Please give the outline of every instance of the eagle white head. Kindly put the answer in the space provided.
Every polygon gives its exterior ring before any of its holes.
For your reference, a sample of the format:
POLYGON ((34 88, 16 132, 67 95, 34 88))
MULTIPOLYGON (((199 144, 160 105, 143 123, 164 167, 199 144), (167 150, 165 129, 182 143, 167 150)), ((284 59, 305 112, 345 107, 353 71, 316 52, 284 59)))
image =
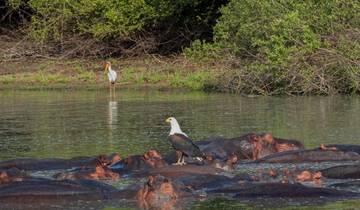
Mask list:
POLYGON ((171 127, 171 129, 169 135, 177 134, 181 134, 186 136, 187 138, 187 135, 183 132, 182 131, 177 121, 174 117, 170 117, 166 119, 166 122, 170 123, 171 127))

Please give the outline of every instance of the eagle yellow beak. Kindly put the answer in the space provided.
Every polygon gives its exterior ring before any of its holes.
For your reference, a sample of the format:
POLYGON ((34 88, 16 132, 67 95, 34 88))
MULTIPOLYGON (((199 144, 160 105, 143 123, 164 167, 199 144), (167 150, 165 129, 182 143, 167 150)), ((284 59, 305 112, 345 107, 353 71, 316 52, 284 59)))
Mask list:
POLYGON ((170 123, 171 122, 171 118, 167 118, 165 122, 170 123))

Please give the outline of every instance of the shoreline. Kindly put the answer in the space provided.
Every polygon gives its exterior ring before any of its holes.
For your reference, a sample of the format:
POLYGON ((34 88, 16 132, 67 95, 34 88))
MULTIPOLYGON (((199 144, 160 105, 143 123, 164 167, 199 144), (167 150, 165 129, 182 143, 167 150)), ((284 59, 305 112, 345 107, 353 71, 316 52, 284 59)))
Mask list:
MULTIPOLYGON (((104 60, 74 59, 59 60, 39 59, 30 60, 26 59, 25 60, 0 62, 0 90, 64 90, 68 89, 75 90, 92 90, 107 89, 109 84, 103 66, 104 60)), ((171 90, 204 91, 208 85, 215 81, 215 77, 212 73, 211 69, 205 69, 202 67, 195 67, 187 63, 181 58, 176 58, 169 60, 158 60, 150 58, 138 58, 134 59, 109 59, 117 72, 119 77, 117 84, 117 88, 124 89, 137 89, 171 90)))

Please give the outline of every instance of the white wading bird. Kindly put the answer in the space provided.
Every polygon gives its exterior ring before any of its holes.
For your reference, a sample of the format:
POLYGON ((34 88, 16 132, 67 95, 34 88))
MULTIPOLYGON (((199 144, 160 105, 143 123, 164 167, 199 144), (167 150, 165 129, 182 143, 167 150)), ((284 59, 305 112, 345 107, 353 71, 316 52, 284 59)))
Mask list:
POLYGON ((117 79, 117 73, 111 68, 111 64, 108 60, 105 64, 105 70, 107 73, 110 84, 109 89, 110 87, 110 94, 113 87, 114 91, 115 93, 115 83, 117 79))

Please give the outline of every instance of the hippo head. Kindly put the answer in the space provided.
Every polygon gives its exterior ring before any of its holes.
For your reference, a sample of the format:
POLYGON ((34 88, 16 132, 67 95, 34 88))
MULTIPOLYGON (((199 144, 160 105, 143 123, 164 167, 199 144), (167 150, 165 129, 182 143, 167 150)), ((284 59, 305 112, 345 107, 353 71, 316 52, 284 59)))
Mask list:
POLYGON ((277 175, 277 173, 274 169, 270 168, 268 172, 269 176, 272 177, 276 177, 277 175))
POLYGON ((5 171, 0 171, 0 184, 2 184, 10 182, 10 179, 8 173, 5 171))
POLYGON ((95 165, 99 165, 106 166, 112 163, 111 162, 106 156, 107 155, 99 155, 95 160, 95 165))
POLYGON ((234 153, 233 153, 229 155, 228 160, 229 161, 234 164, 238 161, 238 156, 234 153))
POLYGON ((232 166, 233 166, 237 163, 238 159, 237 155, 234 153, 233 153, 229 155, 227 161, 226 160, 227 165, 232 166))
POLYGON ((112 154, 107 158, 110 160, 110 164, 112 165, 120 161, 121 161, 121 157, 118 153, 114 153, 112 154))
POLYGON ((91 177, 98 180, 105 179, 118 180, 119 178, 119 174, 111 171, 107 166, 97 165, 94 173, 90 174, 91 177))
POLYGON ((145 162, 153 168, 157 168, 164 167, 166 164, 165 160, 163 160, 162 156, 158 151, 151 149, 143 155, 143 158, 145 162))
POLYGON ((321 172, 315 172, 313 173, 309 171, 305 170, 306 171, 303 171, 299 174, 296 176, 296 180, 302 182, 313 181, 317 182, 318 181, 322 178, 322 176, 321 172))
POLYGON ((263 133, 265 134, 261 134, 260 137, 262 141, 268 143, 268 144, 272 144, 274 143, 274 139, 272 135, 273 134, 267 133, 263 133))
POLYGON ((205 160, 210 163, 214 161, 214 155, 210 154, 206 154, 205 156, 205 160))
POLYGON ((26 174, 25 174, 18 169, 16 168, 10 168, 12 169, 2 170, 0 172, 0 184, 2 184, 14 181, 22 181, 26 176, 26 174))
POLYGON ((173 183, 167 178, 164 177, 160 175, 156 175, 158 176, 149 176, 148 181, 144 184, 143 188, 140 189, 137 194, 137 197, 141 204, 141 206, 163 206, 173 202, 176 201, 177 197, 173 183))
POLYGON ((146 157, 150 158, 163 159, 162 155, 156 150, 152 149, 149 150, 149 151, 144 154, 144 156, 148 156, 146 157))

